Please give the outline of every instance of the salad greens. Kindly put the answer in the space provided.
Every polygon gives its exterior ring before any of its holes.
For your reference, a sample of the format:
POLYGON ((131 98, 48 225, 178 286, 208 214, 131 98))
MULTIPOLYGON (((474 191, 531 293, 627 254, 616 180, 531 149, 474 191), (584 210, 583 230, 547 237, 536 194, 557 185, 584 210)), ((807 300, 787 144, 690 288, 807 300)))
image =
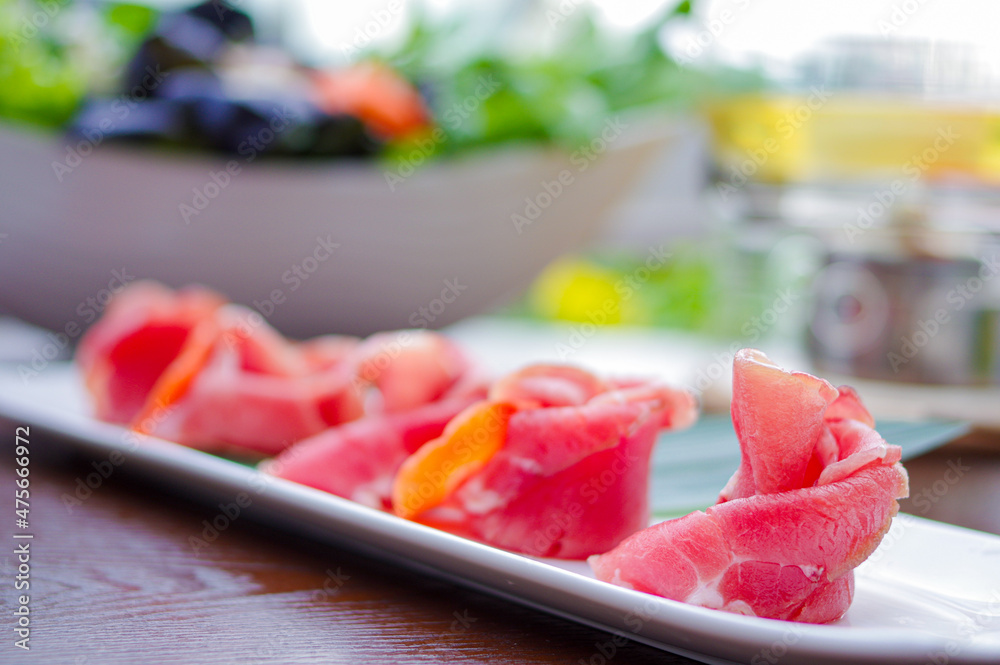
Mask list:
MULTIPOLYGON (((361 57, 382 62, 417 86, 432 116, 436 140, 428 142, 426 133, 391 138, 381 153, 390 160, 404 159, 419 144, 424 158, 509 143, 554 143, 575 148, 598 134, 607 120, 620 112, 647 109, 654 113, 692 106, 718 86, 726 74, 683 67, 665 52, 660 41, 665 25, 691 14, 691 1, 667 3, 658 17, 641 30, 622 35, 605 28, 588 5, 509 1, 505 3, 486 3, 436 17, 418 4, 407 35, 397 46, 374 47, 361 57)), ((139 54, 165 14, 137 3, 59 0, 0 0, 0 118, 60 129, 69 127, 92 99, 119 93, 127 63, 139 54)))
POLYGON ((402 46, 376 53, 424 90, 432 111, 448 138, 439 142, 438 151, 448 153, 513 141, 579 143, 594 136, 610 114, 625 110, 654 105, 682 105, 690 103, 705 83, 705 74, 680 67, 661 47, 659 37, 663 24, 691 11, 690 2, 682 2, 635 35, 614 35, 601 28, 592 11, 583 6, 566 16, 537 9, 510 17, 513 10, 500 17, 477 9, 435 21, 425 13, 419 14, 402 46), (531 37, 525 37, 527 23, 531 37))
POLYGON ((76 112, 87 93, 110 87, 128 56, 156 20, 157 12, 149 7, 131 3, 111 2, 100 4, 81 3, 68 0, 0 0, 0 118, 49 127, 62 128, 76 112))

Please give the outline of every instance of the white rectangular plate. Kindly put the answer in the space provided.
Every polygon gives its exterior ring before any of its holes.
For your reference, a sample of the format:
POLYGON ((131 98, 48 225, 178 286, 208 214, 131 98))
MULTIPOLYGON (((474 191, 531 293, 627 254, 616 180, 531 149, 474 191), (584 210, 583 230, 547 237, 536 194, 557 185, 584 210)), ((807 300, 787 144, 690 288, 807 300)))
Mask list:
POLYGON ((533 559, 496 549, 397 518, 297 484, 261 475, 249 467, 165 441, 150 438, 136 446, 122 428, 96 421, 88 416, 72 368, 51 366, 25 384, 13 371, 0 372, 0 415, 10 421, 64 437, 68 444, 99 460, 117 449, 127 455, 124 468, 150 476, 196 497, 214 501, 231 500, 242 491, 253 499, 248 511, 260 519, 308 533, 312 537, 356 549, 496 595, 708 663, 770 663, 819 665, 825 663, 1000 663, 1000 537, 900 514, 877 552, 857 570, 856 599, 845 617, 834 624, 817 626, 746 617, 695 607, 595 581, 585 563, 533 559))

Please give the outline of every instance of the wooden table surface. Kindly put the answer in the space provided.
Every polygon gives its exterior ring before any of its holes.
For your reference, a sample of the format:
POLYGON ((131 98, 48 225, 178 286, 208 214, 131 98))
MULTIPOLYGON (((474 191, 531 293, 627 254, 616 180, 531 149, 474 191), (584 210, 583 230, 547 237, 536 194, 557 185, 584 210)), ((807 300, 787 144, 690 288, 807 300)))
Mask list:
MULTIPOLYGON (((18 564, 10 546, 4 548, 2 663, 53 663, 79 665, 110 663, 556 663, 629 664, 694 662, 635 643, 615 645, 611 635, 306 540, 241 519, 196 556, 189 541, 215 511, 149 487, 144 479, 118 473, 70 512, 63 500, 90 469, 82 459, 44 462, 33 460, 31 470, 31 649, 28 653, 13 646, 11 613, 15 597, 11 584, 18 564)), ((980 435, 966 438, 908 463, 913 498, 904 503, 904 511, 1000 534, 1000 435, 980 435)), ((14 456, 5 453, 0 463, 0 494, 13 504, 14 456)), ((13 520, 3 519, 6 542, 12 543, 13 520)), ((12 433, 14 426, 0 421, 12 433)))

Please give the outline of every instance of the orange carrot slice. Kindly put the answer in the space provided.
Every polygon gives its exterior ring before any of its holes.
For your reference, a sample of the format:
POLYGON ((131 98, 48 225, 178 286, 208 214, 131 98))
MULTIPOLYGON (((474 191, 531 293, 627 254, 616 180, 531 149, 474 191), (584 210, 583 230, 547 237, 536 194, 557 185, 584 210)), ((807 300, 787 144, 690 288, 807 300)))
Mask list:
POLYGON ((480 470, 501 448, 506 438, 507 425, 510 418, 518 409, 513 403, 484 401, 469 407, 450 422, 440 437, 424 445, 404 462, 396 476, 392 490, 393 511, 401 517, 412 518, 442 503, 460 484, 480 470))
POLYGON ((157 419, 158 412, 174 404, 186 394, 198 373, 206 364, 214 347, 220 331, 215 319, 208 319, 197 324, 188 335, 180 352, 157 380, 145 401, 144 405, 132 422, 131 429, 140 433, 149 433, 153 424, 157 419))

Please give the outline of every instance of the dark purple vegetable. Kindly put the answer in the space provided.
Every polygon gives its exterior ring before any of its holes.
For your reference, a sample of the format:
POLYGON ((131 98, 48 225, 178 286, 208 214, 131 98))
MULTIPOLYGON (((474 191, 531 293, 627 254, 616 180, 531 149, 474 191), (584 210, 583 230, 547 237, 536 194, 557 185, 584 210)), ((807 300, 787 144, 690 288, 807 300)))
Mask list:
MULTIPOLYGON (((139 141, 177 144, 231 154, 250 162, 262 155, 329 156, 362 156, 376 153, 381 146, 361 119, 348 115, 327 113, 306 97, 302 74, 289 64, 286 77, 247 92, 242 85, 236 90, 226 87, 221 61, 237 41, 252 45, 255 31, 248 15, 219 0, 201 3, 184 11, 165 13, 134 55, 126 70, 122 93, 118 98, 89 100, 70 124, 70 135, 99 137, 101 141, 139 141)), ((250 62, 243 66, 255 67, 251 50, 250 62)), ((230 55, 227 66, 234 66, 230 55)))

